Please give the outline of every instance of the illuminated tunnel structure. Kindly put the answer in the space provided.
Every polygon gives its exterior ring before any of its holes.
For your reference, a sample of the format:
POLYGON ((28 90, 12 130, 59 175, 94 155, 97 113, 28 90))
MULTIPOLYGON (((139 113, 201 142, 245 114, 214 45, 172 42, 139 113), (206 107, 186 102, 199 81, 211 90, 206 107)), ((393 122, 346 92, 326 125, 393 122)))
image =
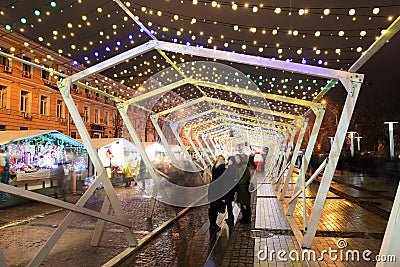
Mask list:
MULTIPOLYGON (((267 178, 274 182, 279 201, 283 199, 288 190, 289 181, 292 177, 297 157, 309 122, 308 117, 312 112, 315 118, 302 161, 302 166, 294 187, 286 214, 298 242, 305 248, 310 248, 314 239, 334 173, 364 77, 355 72, 399 30, 399 18, 387 30, 388 34, 384 35, 373 44, 348 71, 338 70, 212 49, 159 41, 120 1, 116 1, 131 18, 152 40, 70 76, 58 73, 63 79, 58 82, 58 86, 98 175, 96 180, 75 204, 68 203, 6 185, 0 183, 0 190, 64 208, 71 211, 31 262, 29 266, 37 266, 41 263, 74 218, 79 213, 95 217, 99 220, 93 235, 92 245, 98 245, 105 227, 105 222, 122 225, 129 244, 133 246, 137 245, 136 238, 130 229, 130 224, 124 213, 72 97, 70 91, 72 84, 78 84, 114 100, 132 139, 154 183, 153 189, 149 192, 153 197, 148 213, 150 218, 156 201, 161 201, 174 206, 193 206, 206 204, 207 185, 194 188, 182 187, 169 183, 167 179, 154 168, 128 115, 129 106, 133 105, 147 112, 172 163, 177 167, 189 172, 209 172, 209 167, 215 157, 220 153, 226 155, 234 154, 235 149, 251 146, 269 149, 264 170, 267 178), (150 78, 143 85, 143 90, 127 101, 87 85, 82 85, 82 80, 137 56, 154 51, 161 54, 171 66, 150 78), (325 79, 327 83, 311 101, 285 94, 275 94, 263 93, 242 73, 227 65, 198 60, 175 65, 169 58, 168 53, 189 55, 197 59, 205 58, 289 72, 295 75, 325 79), (309 180, 305 182, 305 170, 307 170, 325 112, 325 105, 320 103, 323 96, 333 88, 337 90, 346 90, 347 94, 329 155, 314 173, 309 180), (303 236, 292 216, 296 204, 308 185, 324 170, 311 214, 308 219, 303 198, 303 217, 306 228, 303 236), (83 207, 99 184, 103 183, 106 194, 101 212, 97 212, 83 207), (181 147, 185 157, 186 165, 174 155, 167 140, 173 137, 181 147), (181 136, 186 136, 197 156, 199 162, 192 161, 183 143, 181 136), (284 103, 294 108, 283 111, 273 111, 268 107, 272 103, 284 103), (173 198, 183 192, 191 196, 184 200, 173 198), (109 215, 111 205, 116 216, 109 215), (299 112, 299 106, 305 107, 306 112, 299 112), (163 126, 158 125, 161 119, 163 126)), ((382 246, 382 254, 393 254, 394 240, 399 238, 400 224, 398 219, 400 198, 397 194, 382 246)), ((45 68, 30 62, 23 62, 39 68, 45 68)), ((15 60, 21 59, 8 55, 15 60)))

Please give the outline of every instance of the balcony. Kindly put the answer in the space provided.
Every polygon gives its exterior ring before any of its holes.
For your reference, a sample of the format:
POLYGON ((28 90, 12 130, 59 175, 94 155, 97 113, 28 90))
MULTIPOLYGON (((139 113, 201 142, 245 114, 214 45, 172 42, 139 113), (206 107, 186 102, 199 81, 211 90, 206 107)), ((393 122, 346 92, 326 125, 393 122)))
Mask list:
POLYGON ((4 65, 3 68, 4 72, 7 73, 11 74, 12 72, 12 68, 13 67, 9 66, 4 65))
POLYGON ((32 120, 32 114, 28 112, 22 112, 22 114, 24 118, 24 119, 28 120, 32 120))
POLYGON ((22 77, 29 78, 31 78, 31 73, 28 71, 23 71, 22 73, 22 77))

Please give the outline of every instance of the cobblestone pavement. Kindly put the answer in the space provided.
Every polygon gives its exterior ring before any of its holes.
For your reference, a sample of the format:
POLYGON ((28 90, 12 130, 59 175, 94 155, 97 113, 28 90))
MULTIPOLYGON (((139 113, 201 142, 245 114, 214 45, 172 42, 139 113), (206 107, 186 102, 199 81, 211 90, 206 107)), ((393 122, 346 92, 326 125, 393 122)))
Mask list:
MULTIPOLYGON (((345 179, 338 178, 328 195, 316 237, 311 249, 315 252, 317 260, 304 261, 294 257, 302 252, 286 219, 283 210, 287 208, 288 197, 284 199, 282 208, 269 181, 261 181, 257 191, 253 196, 252 213, 252 224, 244 225, 237 223, 229 228, 224 222, 225 214, 219 214, 218 221, 223 229, 217 233, 210 233, 208 221, 208 206, 194 208, 143 247, 118 266, 246 266, 374 266, 375 262, 347 260, 342 258, 333 261, 327 255, 318 259, 325 249, 338 249, 338 242, 346 242, 342 252, 356 250, 361 253, 366 250, 372 250, 371 258, 379 252, 380 247, 387 222, 385 218, 354 202, 367 199, 374 199, 390 210, 390 198, 380 198, 373 190, 357 189, 357 184, 346 186, 349 179, 345 173, 345 179), (279 250, 292 253, 293 259, 284 260, 276 256, 279 250), (333 190, 341 192, 337 194, 333 190)), ((31 203, 26 205, 0 211, 0 245, 9 266, 26 266, 65 216, 67 212, 48 205, 37 203, 31 203)), ((97 219, 78 214, 62 237, 46 258, 41 266, 100 266, 129 247, 120 226, 107 224, 105 232, 98 247, 91 247, 90 242, 97 219)), ((137 188, 116 188, 117 195, 132 224, 133 230, 139 240, 172 217, 171 211, 180 211, 157 202, 152 220, 145 220, 151 198, 137 188)), ((86 207, 100 211, 103 195, 101 190, 90 198, 86 207)), ((307 191, 307 213, 310 214, 318 186, 313 184, 307 191)), ((293 217, 301 230, 303 221, 301 200, 296 207, 293 217)), ((239 208, 235 206, 234 211, 236 220, 239 216, 239 208)), ((78 197, 69 196, 68 201, 75 202, 78 197)), ((381 194, 385 189, 379 188, 381 194)))
MULTIPOLYGON (((230 229, 224 222, 225 214, 220 214, 217 221, 224 229, 218 233, 209 232, 208 211, 208 205, 194 208, 156 237, 143 248, 120 264, 120 266, 204 266, 211 256, 220 266, 225 258, 225 253, 230 236, 240 245, 244 245, 240 233, 244 231, 248 233, 249 242, 245 245, 254 243, 249 234, 249 227, 244 230, 239 226, 230 229)), ((31 202, 22 206, 0 210, 0 220, 4 222, 0 234, 0 245, 9 266, 26 266, 66 216, 67 211, 46 204, 31 202)), ((104 234, 98 247, 91 247, 90 242, 97 219, 78 214, 41 266, 100 266, 126 249, 128 245, 123 234, 121 227, 111 224, 107 224, 104 234)), ((145 219, 151 198, 137 188, 118 188, 114 188, 132 224, 133 231, 139 240, 172 217, 171 208, 157 201, 151 221, 145 219)), ((90 198, 85 207, 100 211, 104 193, 100 190, 90 198)), ((79 196, 69 196, 67 200, 71 202, 76 202, 79 196)), ((252 253, 253 245, 246 249, 252 253)), ((236 218, 239 210, 235 205, 236 218)), ((173 210, 178 212, 181 208, 173 210)), ((224 266, 232 266, 225 263, 224 266)), ((250 262, 247 257, 246 261, 250 262)))
MULTIPOLYGON (((26 266, 65 217, 67 215, 67 211, 39 203, 30 203, 27 210, 21 211, 21 207, 15 207, 10 209, 0 210, 0 221, 5 222, 0 232, 0 245, 9 266, 26 266), (11 227, 9 222, 16 219, 20 221, 11 227), (10 213, 14 214, 12 218, 8 218, 10 213)), ((43 266, 100 266, 129 246, 120 226, 107 223, 104 234, 98 247, 91 247, 90 242, 97 220, 94 218, 78 214, 56 245, 43 262, 43 266)), ((160 202, 156 202, 152 220, 146 220, 150 199, 146 194, 137 188, 121 188, 116 188, 116 193, 122 204, 123 208, 132 224, 133 231, 138 239, 140 239, 167 220, 171 218, 171 208, 160 202)), ((104 193, 100 190, 90 198, 85 207, 100 211, 104 193)), ((68 197, 68 201, 75 203, 77 196, 68 197)), ((181 209, 173 209, 178 212, 181 209)))

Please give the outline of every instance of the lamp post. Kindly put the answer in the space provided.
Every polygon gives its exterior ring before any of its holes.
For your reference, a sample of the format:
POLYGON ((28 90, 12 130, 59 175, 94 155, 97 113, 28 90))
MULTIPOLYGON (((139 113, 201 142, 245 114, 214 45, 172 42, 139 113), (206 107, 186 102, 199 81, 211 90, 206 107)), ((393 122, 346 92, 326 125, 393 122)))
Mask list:
POLYGON ((357 140, 357 150, 360 151, 360 142, 362 137, 360 136, 355 137, 357 140))
POLYGON ((348 132, 350 135, 350 141, 351 141, 350 145, 351 157, 354 157, 354 134, 357 132, 351 131, 353 132, 348 132))
POLYGON ((389 134, 390 150, 390 157, 392 161, 394 158, 394 146, 393 129, 393 125, 399 122, 384 122, 384 124, 388 124, 389 126, 389 134))

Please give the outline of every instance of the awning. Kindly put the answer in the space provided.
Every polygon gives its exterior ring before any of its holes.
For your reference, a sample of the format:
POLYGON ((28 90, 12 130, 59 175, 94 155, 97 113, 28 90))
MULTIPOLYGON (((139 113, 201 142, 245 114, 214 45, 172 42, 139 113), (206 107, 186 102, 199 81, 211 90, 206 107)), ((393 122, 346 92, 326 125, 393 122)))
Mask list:
POLYGON ((18 141, 38 136, 45 135, 50 135, 57 139, 63 140, 65 142, 73 146, 81 147, 85 146, 82 143, 72 138, 57 131, 53 130, 27 130, 23 131, 0 131, 0 145, 17 142, 18 141))
MULTIPOLYGON (((110 146, 114 143, 119 144, 121 147, 135 151, 137 150, 133 143, 132 143, 124 138, 93 138, 91 140, 95 148, 98 149, 104 147, 110 146)), ((81 138, 80 140, 79 138, 78 141, 82 142, 81 138)))

